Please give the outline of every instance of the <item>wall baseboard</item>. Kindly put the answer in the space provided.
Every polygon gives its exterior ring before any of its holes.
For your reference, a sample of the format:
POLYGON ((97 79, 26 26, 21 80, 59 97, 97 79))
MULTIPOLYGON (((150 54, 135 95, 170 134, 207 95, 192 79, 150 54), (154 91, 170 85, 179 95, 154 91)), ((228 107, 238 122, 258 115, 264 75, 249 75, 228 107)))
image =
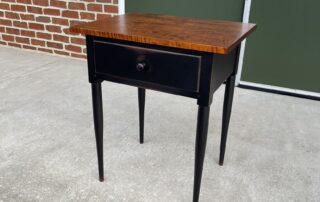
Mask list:
POLYGON ((263 84, 259 84, 250 82, 240 81, 238 87, 246 89, 256 90, 266 92, 284 95, 296 97, 303 98, 320 101, 320 93, 311 92, 307 91, 300 90, 287 88, 272 86, 263 84))

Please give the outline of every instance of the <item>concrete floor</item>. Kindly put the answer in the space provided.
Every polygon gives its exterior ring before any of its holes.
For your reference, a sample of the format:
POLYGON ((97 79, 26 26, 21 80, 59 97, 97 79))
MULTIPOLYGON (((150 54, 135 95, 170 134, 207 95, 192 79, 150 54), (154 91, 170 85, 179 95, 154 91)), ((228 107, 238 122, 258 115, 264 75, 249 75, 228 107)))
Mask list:
MULTIPOLYGON (((98 182, 98 173, 92 120, 91 97, 90 86, 87 80, 86 62, 82 61, 8 48, 0 47, 0 202, 21 201, 74 201, 157 202, 192 201, 194 145, 196 125, 196 100, 147 90, 146 104, 145 145, 140 145, 138 141, 138 123, 137 92, 136 88, 104 82, 103 88, 105 124, 104 153, 106 182, 98 182)), ((215 94, 211 112, 208 140, 200 201, 207 202, 219 201, 224 202, 273 201, 320 201, 320 102, 310 100, 240 89, 236 89, 225 162, 225 166, 219 167, 217 163, 218 159, 223 93, 223 86, 215 94)))

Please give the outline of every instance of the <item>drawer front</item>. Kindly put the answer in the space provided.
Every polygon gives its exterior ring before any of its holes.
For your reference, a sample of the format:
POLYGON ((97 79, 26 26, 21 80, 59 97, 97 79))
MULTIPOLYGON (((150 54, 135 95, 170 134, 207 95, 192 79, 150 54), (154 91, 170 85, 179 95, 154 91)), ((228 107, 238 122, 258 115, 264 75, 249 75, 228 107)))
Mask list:
POLYGON ((199 81, 201 56, 185 54, 135 46, 101 41, 94 41, 95 73, 130 80, 135 80, 144 83, 159 85, 166 87, 175 88, 194 92, 198 92, 199 86, 199 81))

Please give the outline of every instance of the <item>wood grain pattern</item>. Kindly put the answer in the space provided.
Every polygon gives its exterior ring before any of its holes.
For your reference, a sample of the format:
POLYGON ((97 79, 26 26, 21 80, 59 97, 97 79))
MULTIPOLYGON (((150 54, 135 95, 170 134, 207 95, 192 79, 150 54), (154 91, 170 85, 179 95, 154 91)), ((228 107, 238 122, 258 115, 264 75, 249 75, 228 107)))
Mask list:
POLYGON ((111 17, 96 21, 82 24, 70 27, 70 31, 74 33, 80 33, 86 35, 117 39, 148 44, 158 45, 191 50, 223 54, 227 54, 234 48, 241 43, 242 40, 255 30, 256 26, 255 24, 213 20, 204 20, 171 16, 167 16, 151 14, 130 13, 128 14, 111 17))

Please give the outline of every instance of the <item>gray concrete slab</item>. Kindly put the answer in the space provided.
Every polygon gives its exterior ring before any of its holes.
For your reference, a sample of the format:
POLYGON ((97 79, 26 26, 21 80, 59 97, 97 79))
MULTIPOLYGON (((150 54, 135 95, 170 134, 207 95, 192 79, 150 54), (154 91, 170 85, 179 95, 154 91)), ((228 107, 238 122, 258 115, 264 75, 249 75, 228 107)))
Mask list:
MULTIPOLYGON (((196 100, 147 90, 146 105, 145 144, 140 146, 138 139, 138 118, 137 89, 104 81, 103 88, 105 125, 104 148, 105 171, 106 181, 102 183, 98 181, 98 174, 92 118, 90 86, 87 80, 86 62, 82 61, 8 48, 0 47, 0 201, 8 202, 15 201, 117 201, 143 202, 192 201, 194 145, 196 125, 196 100)), ((259 202, 268 201, 320 201, 320 102, 236 88, 225 162, 225 166, 219 168, 218 161, 223 93, 223 86, 215 94, 211 112, 208 140, 201 194, 201 201, 207 202, 218 201, 255 201, 259 202)))

